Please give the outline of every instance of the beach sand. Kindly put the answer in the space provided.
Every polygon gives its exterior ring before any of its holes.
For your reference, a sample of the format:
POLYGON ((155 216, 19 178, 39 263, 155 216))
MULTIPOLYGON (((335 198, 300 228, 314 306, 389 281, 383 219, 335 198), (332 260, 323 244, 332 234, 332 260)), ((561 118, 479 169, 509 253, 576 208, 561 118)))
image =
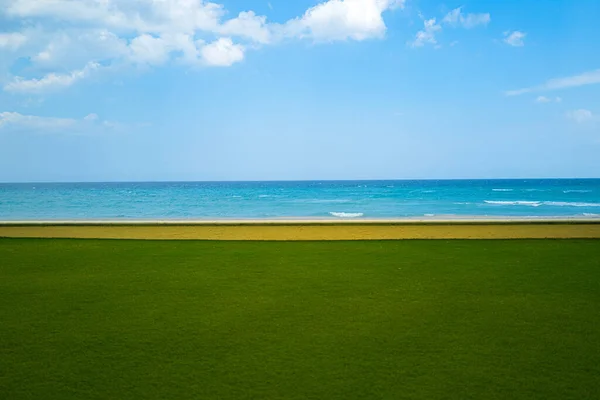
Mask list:
POLYGON ((25 224, 0 223, 0 237, 43 238, 84 238, 129 239, 228 240, 276 240, 283 241, 306 240, 382 240, 405 239, 508 239, 541 238, 600 238, 600 223, 596 221, 581 221, 576 223, 524 221, 516 222, 507 221, 501 222, 472 222, 382 223, 325 223, 321 221, 297 223, 286 222, 272 223, 259 222, 217 223, 155 223, 149 222, 136 224, 130 223, 74 223, 52 224, 43 223, 25 224))

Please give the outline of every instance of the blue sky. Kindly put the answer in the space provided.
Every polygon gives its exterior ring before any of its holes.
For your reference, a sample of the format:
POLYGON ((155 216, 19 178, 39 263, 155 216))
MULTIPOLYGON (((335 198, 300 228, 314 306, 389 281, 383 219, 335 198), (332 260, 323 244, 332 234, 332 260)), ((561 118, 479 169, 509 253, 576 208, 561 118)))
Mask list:
POLYGON ((0 0, 0 181, 256 180, 500 178, 543 177, 600 177, 600 159, 600 2, 593 0, 539 2, 535 1, 323 0, 218 1, 177 0, 0 0))

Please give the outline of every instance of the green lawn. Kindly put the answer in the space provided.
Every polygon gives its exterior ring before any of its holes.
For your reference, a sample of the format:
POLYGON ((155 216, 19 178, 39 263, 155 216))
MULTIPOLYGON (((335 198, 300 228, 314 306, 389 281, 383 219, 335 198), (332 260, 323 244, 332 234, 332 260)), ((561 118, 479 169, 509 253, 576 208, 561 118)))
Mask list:
POLYGON ((523 399, 600 399, 600 241, 586 240, 326 242, 233 242, 1 239, 0 244, 0 399, 13 399, 523 399))

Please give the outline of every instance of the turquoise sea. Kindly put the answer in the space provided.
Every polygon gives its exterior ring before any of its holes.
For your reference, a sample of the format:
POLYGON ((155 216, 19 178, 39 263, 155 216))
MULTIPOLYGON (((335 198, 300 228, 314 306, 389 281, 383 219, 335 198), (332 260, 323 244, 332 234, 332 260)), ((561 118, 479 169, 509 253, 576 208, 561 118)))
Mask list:
POLYGON ((600 179, 506 180, 340 181, 258 182, 176 182, 154 183, 20 183, 0 184, 0 220, 84 220, 97 219, 116 220, 171 219, 175 220, 196 219, 247 219, 308 218, 350 219, 402 218, 499 217, 600 217, 600 179))

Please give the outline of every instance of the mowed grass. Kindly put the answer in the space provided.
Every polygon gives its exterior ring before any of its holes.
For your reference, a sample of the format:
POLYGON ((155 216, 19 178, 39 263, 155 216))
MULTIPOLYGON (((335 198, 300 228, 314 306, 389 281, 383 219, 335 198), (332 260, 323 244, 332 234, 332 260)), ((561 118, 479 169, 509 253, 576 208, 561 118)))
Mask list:
POLYGON ((600 399, 600 240, 316 242, 233 242, 1 239, 0 244, 0 399, 505 399, 600 399))

